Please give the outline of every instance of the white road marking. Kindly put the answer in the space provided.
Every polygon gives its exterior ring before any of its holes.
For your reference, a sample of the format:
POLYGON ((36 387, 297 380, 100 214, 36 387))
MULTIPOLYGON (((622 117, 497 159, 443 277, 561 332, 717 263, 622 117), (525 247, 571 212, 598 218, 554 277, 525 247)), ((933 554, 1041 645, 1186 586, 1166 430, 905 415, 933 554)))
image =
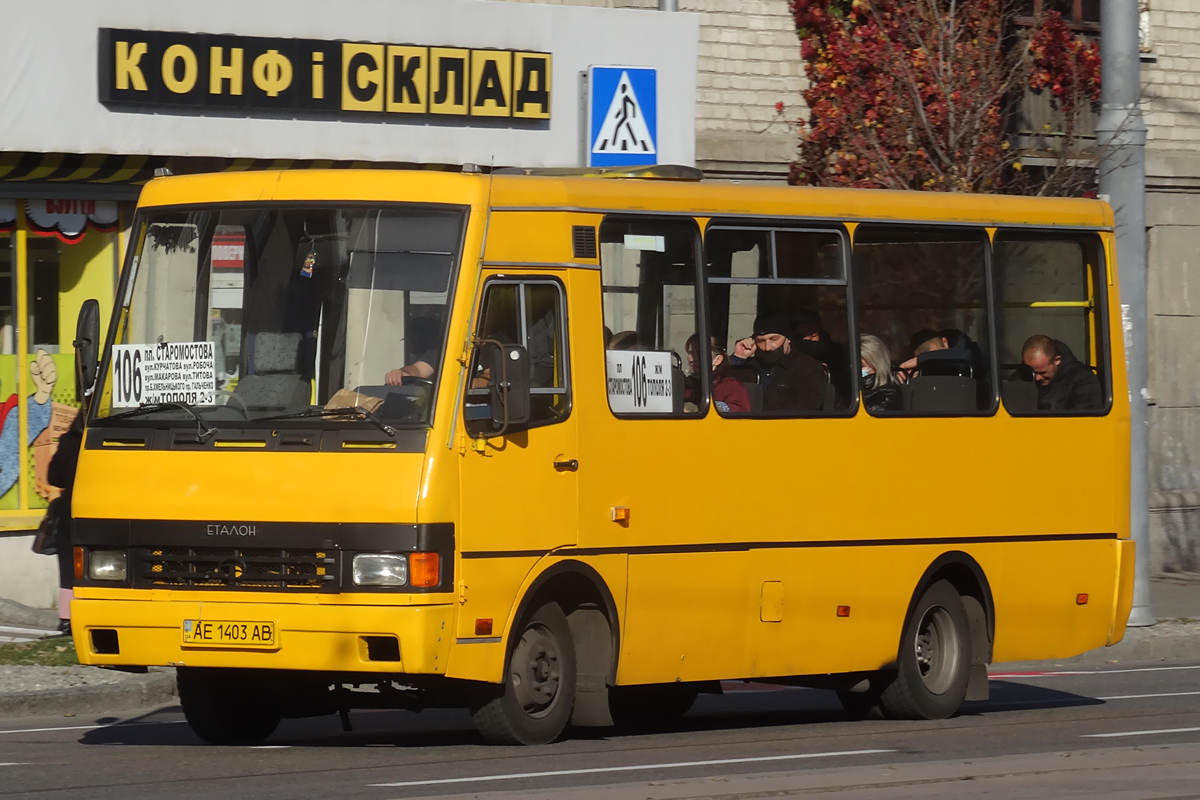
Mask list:
POLYGON ((0 762, 0 767, 15 766, 29 765, 29 762, 0 762))
POLYGON ((1105 675, 1129 673, 1187 670, 1195 670, 1200 669, 1200 665, 1192 665, 1188 666, 1173 666, 1146 668, 1135 668, 1104 670, 1074 671, 1046 671, 989 673, 989 679, 1049 677, 1093 675, 1105 675))
POLYGON ((1098 697, 1097 700, 1109 701, 1114 700, 1139 699, 1171 697, 1193 696, 1200 695, 1200 691, 1190 691, 1188 692, 1178 692, 1158 693, 1127 695, 1098 697))
POLYGON ((1146 730, 1082 735, 1081 738, 1110 738, 1151 735, 1195 732, 1200 731, 1200 727, 1187 727, 1185 728, 1146 730))
POLYGON ((401 787, 498 781, 531 778, 566 776, 682 768, 822 758, 859 755, 892 753, 897 751, 890 749, 865 749, 859 750, 796 754, 773 756, 650 764, 521 773, 515 773, 467 777, 371 784, 372 787, 401 787))
POLYGON ((261 745, 257 746, 251 746, 247 749, 288 749, 292 746, 284 745, 261 745))
POLYGON ((175 721, 115 723, 92 725, 52 727, 28 729, 0 730, 0 735, 5 734, 28 733, 78 730, 91 730, 105 728, 171 724, 184 724, 186 720, 177 720, 175 721))

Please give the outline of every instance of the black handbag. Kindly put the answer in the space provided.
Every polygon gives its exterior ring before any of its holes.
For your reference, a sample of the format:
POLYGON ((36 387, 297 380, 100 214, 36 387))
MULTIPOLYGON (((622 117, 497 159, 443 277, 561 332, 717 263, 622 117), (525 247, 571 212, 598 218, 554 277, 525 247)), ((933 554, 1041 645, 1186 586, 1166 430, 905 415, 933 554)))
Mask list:
POLYGON ((56 498, 49 503, 45 516, 40 523, 32 545, 32 551, 37 554, 49 556, 58 555, 59 533, 65 521, 64 518, 61 498, 56 498))

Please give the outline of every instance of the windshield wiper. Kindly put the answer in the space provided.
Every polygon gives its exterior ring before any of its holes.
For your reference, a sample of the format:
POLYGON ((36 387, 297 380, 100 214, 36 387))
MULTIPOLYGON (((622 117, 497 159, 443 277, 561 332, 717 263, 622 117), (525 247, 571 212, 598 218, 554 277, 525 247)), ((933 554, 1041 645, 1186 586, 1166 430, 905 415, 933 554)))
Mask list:
POLYGON ((106 417, 104 420, 108 421, 164 411, 170 409, 178 409, 182 410, 192 417, 197 423, 197 433, 202 441, 215 434, 220 430, 216 427, 211 425, 189 404, 181 402, 161 402, 138 405, 138 407, 106 417))
POLYGON ((372 423, 387 435, 392 436, 396 435, 396 429, 378 418, 374 413, 362 406, 347 406, 335 408, 313 408, 302 412, 259 418, 255 421, 270 421, 319 417, 332 417, 353 415, 372 423))

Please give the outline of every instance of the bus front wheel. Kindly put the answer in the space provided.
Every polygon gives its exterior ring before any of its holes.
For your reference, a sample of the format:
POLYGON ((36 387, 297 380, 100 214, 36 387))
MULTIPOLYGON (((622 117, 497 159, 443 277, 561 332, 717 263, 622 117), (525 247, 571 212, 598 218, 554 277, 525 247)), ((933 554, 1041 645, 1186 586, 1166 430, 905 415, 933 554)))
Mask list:
POLYGON ((879 698, 880 705, 886 716, 895 719, 946 719, 957 712, 965 697, 970 669, 970 628, 965 607, 959 594, 950 582, 942 580, 931 585, 920 598, 904 628, 897 669, 894 679, 882 692, 879 698))
POLYGON ((281 716, 272 703, 266 687, 242 671, 179 667, 177 671, 177 683, 180 702, 185 718, 194 732, 207 743, 215 745, 253 745, 264 741, 278 726, 281 716))
POLYGON ((510 651, 503 684, 487 692, 473 710, 472 716, 478 730, 490 743, 534 745, 552 742, 562 734, 570 719, 574 704, 576 675, 574 646, 566 616, 556 603, 547 603, 534 610, 515 630, 515 639, 510 651))

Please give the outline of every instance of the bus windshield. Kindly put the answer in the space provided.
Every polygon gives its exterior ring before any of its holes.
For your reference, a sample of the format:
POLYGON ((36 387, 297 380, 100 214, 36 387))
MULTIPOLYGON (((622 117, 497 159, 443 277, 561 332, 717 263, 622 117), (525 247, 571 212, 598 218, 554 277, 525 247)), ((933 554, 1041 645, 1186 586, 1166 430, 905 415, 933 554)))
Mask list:
POLYGON ((147 420, 201 417, 223 424, 297 418, 306 424, 345 424, 372 418, 407 427, 430 425, 433 392, 445 347, 448 307, 467 217, 466 208, 449 206, 292 207, 200 207, 148 213, 138 229, 137 251, 124 278, 115 335, 97 386, 96 418, 147 420))

